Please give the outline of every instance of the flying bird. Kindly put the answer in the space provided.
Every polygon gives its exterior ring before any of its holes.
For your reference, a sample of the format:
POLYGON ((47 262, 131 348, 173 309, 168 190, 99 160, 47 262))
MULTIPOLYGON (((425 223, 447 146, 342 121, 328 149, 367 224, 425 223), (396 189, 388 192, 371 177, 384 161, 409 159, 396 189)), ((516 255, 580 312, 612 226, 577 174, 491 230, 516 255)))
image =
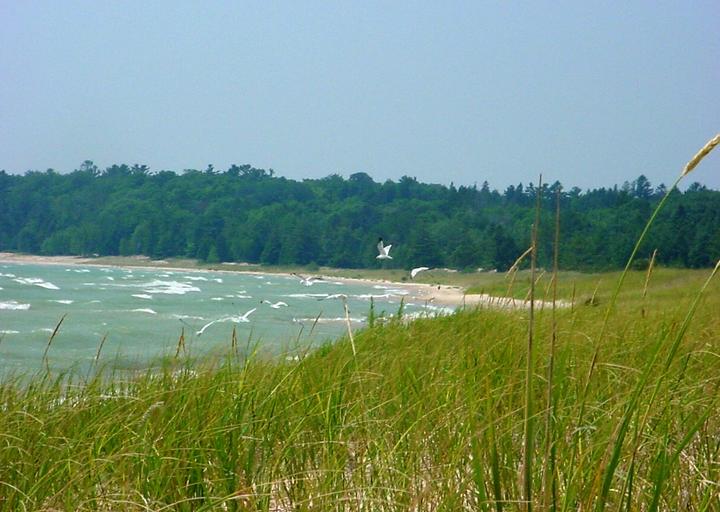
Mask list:
POLYGON ((201 336, 207 328, 216 323, 222 321, 221 319, 216 319, 206 324, 199 330, 196 333, 197 336, 201 336))
POLYGON ((275 309, 279 309, 282 307, 288 307, 288 304, 282 301, 278 301, 277 303, 273 303, 270 301, 266 300, 262 300, 260 301, 261 305, 263 303, 268 304, 271 308, 275 309))
POLYGON ((383 239, 379 237, 379 240, 377 244, 377 248, 379 253, 376 257, 376 259, 393 259, 389 254, 390 248, 391 250, 392 245, 385 246, 383 243, 383 239))
POLYGON ((196 332, 196 336, 201 336, 207 328, 216 323, 225 322, 231 321, 235 323, 246 323, 250 322, 249 315, 256 311, 257 308, 253 308, 244 314, 240 316, 229 316, 220 318, 212 321, 203 326, 200 330, 196 332))
POLYGON ((414 279, 419 272, 430 270, 430 268, 428 267, 423 267, 425 266, 421 267, 413 268, 410 273, 411 277, 411 279, 414 279))
POLYGON ((309 277, 302 276, 296 273, 291 274, 299 279, 300 279, 301 284, 302 284, 309 287, 317 281, 321 281, 324 280, 320 277, 314 276, 307 276, 309 277))
POLYGON ((256 311, 257 308, 252 308, 251 310, 247 311, 244 315, 237 317, 229 317, 233 322, 240 323, 245 322, 245 323, 249 322, 249 318, 248 320, 249 315, 256 311))

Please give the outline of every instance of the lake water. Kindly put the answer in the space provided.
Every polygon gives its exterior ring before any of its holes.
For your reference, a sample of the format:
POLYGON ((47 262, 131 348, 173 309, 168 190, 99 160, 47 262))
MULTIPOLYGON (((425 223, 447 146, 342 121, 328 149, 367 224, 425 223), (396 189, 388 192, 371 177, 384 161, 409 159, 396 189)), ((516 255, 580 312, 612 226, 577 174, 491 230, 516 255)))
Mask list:
MULTIPOLYGON (((279 354, 291 347, 315 346, 323 341, 336 338, 347 331, 342 301, 337 299, 319 300, 338 293, 347 295, 353 329, 364 325, 373 297, 377 313, 395 314, 406 291, 389 285, 345 283, 329 280, 306 286, 293 276, 197 271, 89 266, 71 266, 0 263, 0 374, 25 374, 43 368, 43 355, 50 337, 60 319, 65 317, 48 351, 48 364, 54 370, 73 369, 83 371, 91 367, 102 339, 106 337, 102 350, 101 361, 128 368, 141 368, 159 357, 175 354, 178 340, 184 329, 186 347, 194 355, 225 351, 230 348, 233 326, 241 348, 256 342, 262 349, 279 354), (260 300, 286 303, 287 307, 274 308, 260 300), (245 321, 239 317, 254 308, 245 321), (205 325, 216 320, 201 333, 197 334, 205 325)), ((426 313, 431 305, 406 303, 407 314, 426 313)))

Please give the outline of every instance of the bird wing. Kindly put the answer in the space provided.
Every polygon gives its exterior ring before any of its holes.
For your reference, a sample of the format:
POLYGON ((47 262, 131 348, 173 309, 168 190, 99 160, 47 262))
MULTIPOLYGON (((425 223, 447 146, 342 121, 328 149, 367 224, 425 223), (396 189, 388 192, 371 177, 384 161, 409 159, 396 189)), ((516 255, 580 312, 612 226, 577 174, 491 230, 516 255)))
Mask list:
POLYGON ((382 254, 384 253, 384 245, 382 240, 380 240, 377 244, 377 248, 379 253, 382 254))
POLYGON ((196 333, 198 336, 203 334, 206 329, 210 326, 217 322, 218 322, 218 320, 214 320, 206 324, 196 333))
POLYGON ((389 252, 392 246, 392 244, 385 246, 383 250, 385 255, 389 255, 389 252))
POLYGON ((414 278, 419 273, 426 270, 430 270, 429 269, 428 267, 419 267, 411 270, 411 278, 414 278))
POLYGON ((248 311, 243 315, 242 316, 243 319, 247 319, 247 317, 251 314, 256 311, 257 308, 254 308, 248 311))

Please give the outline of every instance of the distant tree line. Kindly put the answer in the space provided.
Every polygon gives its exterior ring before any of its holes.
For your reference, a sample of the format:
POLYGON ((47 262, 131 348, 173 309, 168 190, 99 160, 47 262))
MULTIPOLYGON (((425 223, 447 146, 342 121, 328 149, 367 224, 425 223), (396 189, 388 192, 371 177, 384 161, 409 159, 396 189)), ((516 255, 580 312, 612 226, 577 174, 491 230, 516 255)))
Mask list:
MULTIPOLYGON (((419 265, 435 267, 505 269, 529 246, 536 188, 533 184, 510 186, 502 194, 484 182, 480 187, 424 184, 409 176, 380 184, 364 173, 296 181, 273 175, 274 171, 234 165, 222 173, 214 169, 152 172, 144 165, 114 165, 102 170, 87 160, 75 171, 63 174, 51 170, 15 175, 0 171, 0 250, 50 255, 146 255, 154 258, 189 257, 209 262, 238 261, 267 264, 326 265, 336 267, 378 267, 375 245, 379 236, 392 245, 393 260, 382 262, 383 266, 406 268, 419 265)), ((568 269, 598 270, 622 267, 652 210, 666 191, 664 184, 653 187, 644 175, 617 187, 583 191, 576 187, 566 191, 559 182, 542 186, 542 220, 540 228, 539 262, 547 266, 551 263, 555 193, 561 191, 561 267, 568 269)), ((687 267, 707 267, 720 258, 720 193, 695 183, 686 192, 675 191, 649 234, 641 253, 647 255, 657 247, 659 263, 687 267)))

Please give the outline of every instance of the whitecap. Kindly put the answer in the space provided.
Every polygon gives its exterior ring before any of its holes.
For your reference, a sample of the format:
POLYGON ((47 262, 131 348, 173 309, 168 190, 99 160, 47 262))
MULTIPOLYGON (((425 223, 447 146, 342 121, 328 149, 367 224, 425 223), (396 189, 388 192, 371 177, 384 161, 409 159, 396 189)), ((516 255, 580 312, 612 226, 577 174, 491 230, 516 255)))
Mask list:
POLYGON ((151 309, 147 308, 139 308, 131 310, 133 312, 140 312, 147 313, 155 315, 157 314, 157 312, 151 309))
POLYGON ((352 295, 351 297, 359 299, 375 299, 390 298, 391 296, 392 295, 385 293, 387 294, 368 294, 352 295))
POLYGON ((115 278, 111 276, 107 276, 105 277, 107 280, 114 281, 115 279, 115 278))
POLYGON ((236 297, 234 298, 245 299, 252 299, 253 297, 249 295, 245 295, 239 294, 234 296, 236 297))
POLYGON ((221 278, 216 278, 212 280, 216 282, 219 283, 223 283, 223 279, 221 278))
POLYGON ((207 281, 207 278, 202 276, 183 276, 184 279, 187 279, 193 281, 207 281))
POLYGON ((0 330, 0 334, 19 334, 19 331, 13 330, 0 330))
POLYGON ((170 294, 183 295, 190 292, 201 292, 200 288, 188 284, 175 281, 169 281, 155 280, 145 284, 137 285, 143 287, 145 292, 150 294, 154 293, 163 294, 170 294))
POLYGON ((15 301, 8 301, 6 302, 0 302, 0 310, 29 310, 31 305, 29 304, 25 304, 19 303, 15 301))
POLYGON ((193 315, 176 314, 172 314, 171 317, 177 319, 186 319, 201 320, 205 320, 205 318, 201 316, 193 315))
POLYGON ((212 298, 211 299, 211 300, 216 301, 222 301, 225 299, 222 297, 214 297, 212 298))
POLYGON ((50 300, 50 302, 54 302, 62 304, 70 304, 74 303, 74 300, 64 299, 60 299, 58 300, 50 300))
MULTIPOLYGON (((309 317, 305 318, 293 318, 292 321, 296 323, 303 323, 308 322, 313 323, 317 321, 317 323, 330 323, 347 322, 347 319, 344 317, 322 318, 309 317)), ((366 321, 364 318, 353 317, 349 317, 349 321, 353 323, 362 323, 366 321)))
POLYGON ((443 306, 436 306, 428 304, 422 309, 432 311, 436 314, 441 315, 447 315, 452 314, 456 311, 452 308, 443 306))
POLYGON ((150 300, 151 299, 153 298, 152 295, 144 294, 133 294, 132 296, 137 298, 150 300))
POLYGON ((40 278, 15 278, 14 281, 21 284, 33 285, 44 288, 49 289, 56 290, 61 289, 52 283, 47 282, 40 278))
POLYGON ((410 293, 406 290, 402 289, 391 288, 387 288, 385 293, 396 295, 407 295, 410 293))
POLYGON ((295 293, 293 294, 289 294, 281 295, 282 297, 297 298, 323 298, 328 296, 328 294, 326 293, 295 293))
POLYGON ((0 277, 15 278, 16 276, 15 274, 9 273, 0 273, 0 277))

